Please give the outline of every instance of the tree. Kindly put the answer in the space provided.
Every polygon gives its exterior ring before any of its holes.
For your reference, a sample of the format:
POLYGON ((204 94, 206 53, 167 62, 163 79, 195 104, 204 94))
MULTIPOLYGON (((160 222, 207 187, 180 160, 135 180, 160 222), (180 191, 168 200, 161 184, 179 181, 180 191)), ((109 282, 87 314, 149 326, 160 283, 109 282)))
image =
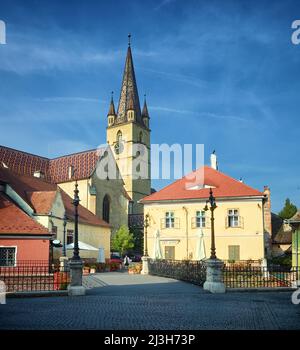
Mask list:
POLYGON ((133 235, 125 225, 124 225, 122 226, 121 226, 112 239, 112 249, 119 252, 123 256, 125 252, 134 247, 134 239, 133 235))
POLYGON ((285 202, 285 206, 284 207, 278 214, 282 219, 289 219, 296 214, 297 210, 297 207, 292 203, 291 202, 289 198, 287 198, 285 202))

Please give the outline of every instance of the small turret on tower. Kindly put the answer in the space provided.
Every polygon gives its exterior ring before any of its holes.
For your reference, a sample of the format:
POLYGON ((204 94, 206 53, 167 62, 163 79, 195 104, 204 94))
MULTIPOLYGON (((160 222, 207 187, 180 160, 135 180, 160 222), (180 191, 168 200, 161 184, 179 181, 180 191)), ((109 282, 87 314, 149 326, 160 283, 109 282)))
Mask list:
POLYGON ((149 127, 149 119, 150 119, 148 111, 146 99, 146 95, 144 95, 144 104, 142 112, 142 120, 144 124, 148 129, 149 127))
POLYGON ((113 95, 113 91, 111 94, 111 100, 109 109, 107 117, 108 117, 108 126, 112 126, 114 124, 116 116, 115 108, 114 104, 113 95))

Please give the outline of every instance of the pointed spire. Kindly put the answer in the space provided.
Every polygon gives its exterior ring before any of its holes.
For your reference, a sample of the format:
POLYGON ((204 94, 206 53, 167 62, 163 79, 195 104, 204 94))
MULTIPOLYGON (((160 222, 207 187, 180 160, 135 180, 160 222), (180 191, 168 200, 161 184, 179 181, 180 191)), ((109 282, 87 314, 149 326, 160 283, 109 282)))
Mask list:
POLYGON ((134 101, 133 96, 134 95, 130 94, 129 100, 127 108, 127 110, 135 110, 134 105, 134 101))
POLYGON ((120 97, 117 116, 120 121, 126 121, 126 113, 129 107, 129 105, 131 108, 133 103, 133 109, 135 112, 136 120, 141 122, 141 112, 139 99, 136 81, 131 50, 130 41, 131 35, 129 34, 128 38, 129 38, 127 54, 124 71, 120 97))
POLYGON ((144 104, 142 112, 142 117, 146 117, 149 118, 149 115, 147 105, 146 98, 146 94, 144 94, 144 104))
POLYGON ((113 90, 111 93, 111 100, 109 110, 108 115, 114 115, 114 116, 116 115, 114 103, 113 98, 113 90))

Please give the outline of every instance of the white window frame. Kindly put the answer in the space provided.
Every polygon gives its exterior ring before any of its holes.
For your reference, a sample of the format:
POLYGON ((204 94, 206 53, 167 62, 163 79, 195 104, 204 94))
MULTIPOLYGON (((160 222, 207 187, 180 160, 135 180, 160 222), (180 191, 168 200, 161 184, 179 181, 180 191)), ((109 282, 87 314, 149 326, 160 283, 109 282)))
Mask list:
POLYGON ((206 218, 205 211, 203 210, 199 210, 197 211, 196 212, 195 223, 196 228, 205 228, 206 226, 206 218), (199 215, 197 214, 200 213, 199 215))
POLYGON ((175 218, 174 211, 167 211, 169 212, 165 212, 165 227, 166 229, 171 228, 175 228, 175 218))
POLYGON ((10 265, 0 266, 1 267, 3 268, 8 267, 16 267, 17 265, 17 248, 19 247, 15 246, 2 246, 1 244, 0 248, 14 248, 15 250, 14 261, 14 265, 10 265))
POLYGON ((239 209, 233 208, 227 210, 227 227, 230 228, 235 228, 240 227, 240 214, 239 209))

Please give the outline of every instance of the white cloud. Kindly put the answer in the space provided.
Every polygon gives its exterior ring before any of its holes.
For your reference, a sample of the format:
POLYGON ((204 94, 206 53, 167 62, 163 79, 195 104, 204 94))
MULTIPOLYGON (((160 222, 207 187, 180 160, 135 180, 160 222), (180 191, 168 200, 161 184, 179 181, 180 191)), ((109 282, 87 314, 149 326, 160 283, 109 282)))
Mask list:
POLYGON ((187 114, 200 116, 206 118, 222 119, 224 120, 246 122, 251 122, 252 120, 248 118, 238 116, 230 115, 225 115, 208 112, 198 112, 190 110, 175 109, 173 108, 158 106, 150 106, 149 109, 151 110, 155 110, 168 113, 172 113, 188 115, 187 114))

